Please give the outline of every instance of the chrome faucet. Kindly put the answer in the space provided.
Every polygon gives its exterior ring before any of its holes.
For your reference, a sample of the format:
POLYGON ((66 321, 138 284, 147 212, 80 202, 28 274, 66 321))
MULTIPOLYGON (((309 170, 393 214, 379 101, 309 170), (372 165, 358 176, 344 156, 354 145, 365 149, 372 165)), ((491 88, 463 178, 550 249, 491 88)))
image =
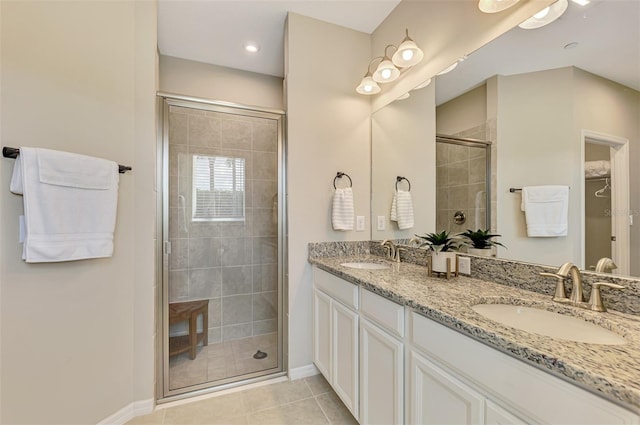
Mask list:
POLYGON ((385 240, 380 243, 386 250, 387 248, 387 258, 397 262, 399 263, 401 260, 400 256, 400 252, 406 250, 403 248, 397 247, 392 240, 385 240))
POLYGON ((563 264, 558 271, 557 274, 564 276, 565 280, 570 274, 573 286, 570 298, 570 303, 576 305, 585 301, 583 291, 583 283, 581 274, 579 268, 575 265, 569 262, 563 264))
POLYGON ((562 303, 569 303, 575 306, 601 312, 607 311, 602 302, 600 291, 600 286, 605 286, 617 289, 624 289, 624 286, 606 282, 597 282, 592 284, 592 289, 590 298, 588 303, 584 302, 583 283, 579 268, 571 262, 567 262, 562 265, 556 273, 549 273, 543 272, 539 275, 557 278, 557 284, 553 300, 562 303), (571 296, 567 298, 564 288, 564 283, 570 276, 573 286, 571 296))
POLYGON ((612 270, 617 268, 617 266, 613 261, 613 260, 607 257, 602 257, 597 263, 595 269, 596 272, 601 272, 610 273, 612 270))
POLYGON ((396 249, 397 251, 395 244, 390 240, 382 240, 381 244, 387 251, 387 258, 390 259, 394 260, 397 254, 396 253, 396 249))

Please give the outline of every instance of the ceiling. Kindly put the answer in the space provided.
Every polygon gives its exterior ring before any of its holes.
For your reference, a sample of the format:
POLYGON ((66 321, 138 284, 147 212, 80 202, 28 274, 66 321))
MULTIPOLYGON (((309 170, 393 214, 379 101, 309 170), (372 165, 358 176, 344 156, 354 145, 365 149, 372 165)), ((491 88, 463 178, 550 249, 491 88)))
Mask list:
POLYGON ((158 43, 160 54, 280 77, 284 76, 284 28, 288 11, 371 34, 401 0, 291 0, 287 1, 263 0, 158 0, 158 43), (242 45, 248 42, 257 42, 262 48, 255 54, 246 53, 242 45))
POLYGON ((515 28, 473 53, 450 73, 437 77, 436 90, 436 105, 440 104, 458 96, 475 87, 496 74, 509 75, 570 66, 574 66, 640 91, 640 0, 592 0, 589 5, 582 7, 570 1, 567 11, 557 20, 546 26, 531 30, 515 28), (573 42, 579 43, 570 49, 564 47, 573 42))
MULTIPOLYGON (((401 0, 291 0, 287 1, 259 0, 159 0, 158 13, 158 45, 161 54, 238 69, 282 77, 284 62, 284 26, 287 11, 293 12, 371 34, 401 0), (262 47, 257 54, 248 54, 242 47, 248 41, 256 42, 262 47)), ((592 0, 589 5, 583 7, 571 2, 563 17, 546 26, 532 31, 515 28, 471 55, 451 73, 438 77, 436 88, 436 103, 440 104, 467 91, 495 74, 507 75, 573 65, 640 91, 640 0, 592 0), (564 49, 565 44, 578 42, 574 48, 564 49)))

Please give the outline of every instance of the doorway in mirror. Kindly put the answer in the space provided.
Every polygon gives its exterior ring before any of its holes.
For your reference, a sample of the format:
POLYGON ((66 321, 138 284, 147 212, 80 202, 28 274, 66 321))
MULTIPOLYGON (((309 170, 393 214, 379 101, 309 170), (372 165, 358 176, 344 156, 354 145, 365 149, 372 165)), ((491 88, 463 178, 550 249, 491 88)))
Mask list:
POLYGON ((584 178, 582 215, 584 224, 583 263, 586 270, 595 270, 600 258, 611 258, 616 266, 611 272, 625 276, 629 274, 630 229, 631 219, 629 197, 629 173, 628 140, 613 136, 592 132, 584 130, 583 135, 583 174, 584 178))

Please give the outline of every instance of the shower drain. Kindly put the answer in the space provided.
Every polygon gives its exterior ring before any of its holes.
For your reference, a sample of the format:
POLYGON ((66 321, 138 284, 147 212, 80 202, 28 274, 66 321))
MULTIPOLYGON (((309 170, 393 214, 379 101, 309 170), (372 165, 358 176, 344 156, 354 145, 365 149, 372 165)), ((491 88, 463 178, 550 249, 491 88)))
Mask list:
POLYGON ((257 350, 257 351, 253 356, 254 359, 263 359, 267 357, 267 353, 263 352, 259 350, 257 350))

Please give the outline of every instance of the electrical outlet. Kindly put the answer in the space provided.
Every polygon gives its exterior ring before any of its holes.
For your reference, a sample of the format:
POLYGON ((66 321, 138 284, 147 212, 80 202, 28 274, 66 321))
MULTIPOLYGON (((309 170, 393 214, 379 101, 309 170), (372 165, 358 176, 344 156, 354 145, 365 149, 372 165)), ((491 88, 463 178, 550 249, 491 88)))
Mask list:
POLYGON ((377 216, 377 229, 378 231, 382 231, 386 229, 386 216, 377 216))
POLYGON ((471 273, 471 263, 470 265, 471 260, 469 257, 465 257, 459 256, 458 259, 459 263, 458 265, 460 274, 470 275, 471 273))
POLYGON ((365 230, 365 217, 363 216, 357 216, 356 219, 356 231, 357 231, 361 232, 365 230))

